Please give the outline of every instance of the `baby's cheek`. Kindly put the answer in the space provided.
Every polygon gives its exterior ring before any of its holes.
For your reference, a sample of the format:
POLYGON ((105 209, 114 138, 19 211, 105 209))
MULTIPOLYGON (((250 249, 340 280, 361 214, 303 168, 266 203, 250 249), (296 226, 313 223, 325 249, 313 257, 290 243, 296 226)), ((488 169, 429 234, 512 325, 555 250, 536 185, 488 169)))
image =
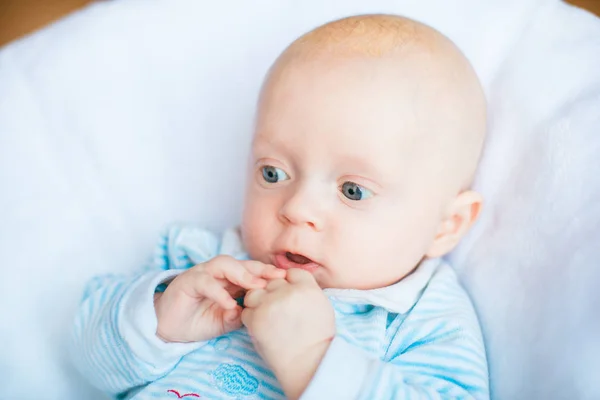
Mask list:
MULTIPOLYGON (((338 239, 346 239, 337 242, 335 246, 329 246, 329 255, 331 262, 331 272, 335 277, 334 287, 362 289, 369 286, 374 274, 372 264, 376 262, 371 253, 371 249, 363 242, 362 243, 354 241, 354 237, 345 237, 343 238, 338 237, 338 239)), ((355 235, 347 234, 349 236, 355 235)))
POLYGON ((267 247, 268 239, 266 232, 266 220, 261 223, 261 219, 256 215, 250 215, 245 215, 242 224, 242 235, 244 246, 251 258, 257 260, 265 262, 264 259, 267 247))

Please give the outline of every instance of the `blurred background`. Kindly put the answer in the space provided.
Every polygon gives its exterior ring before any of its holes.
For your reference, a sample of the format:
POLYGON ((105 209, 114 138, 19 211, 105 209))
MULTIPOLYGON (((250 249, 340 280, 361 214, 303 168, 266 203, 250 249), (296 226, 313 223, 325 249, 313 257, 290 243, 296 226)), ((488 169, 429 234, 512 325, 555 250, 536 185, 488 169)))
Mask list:
POLYGON ((146 261, 159 228, 169 221, 200 221, 216 231, 239 221, 245 152, 249 144, 256 93, 271 61, 298 34, 335 17, 376 10, 404 13, 447 32, 472 59, 489 95, 493 118, 481 185, 489 210, 476 233, 453 256, 481 314, 488 345, 495 398, 505 400, 599 400, 600 345, 598 244, 600 240, 600 181, 594 171, 600 171, 598 131, 600 124, 600 18, 600 0, 568 0, 581 10, 556 0, 94 0, 0 0, 0 289, 0 400, 99 399, 74 371, 66 351, 67 333, 84 283, 96 274, 132 270, 146 261), (223 29, 224 20, 234 29, 223 29))
MULTIPOLYGON (((0 0, 0 47, 18 38, 34 31, 92 2, 92 0, 0 0)), ((570 3, 585 9, 600 16, 600 0, 567 0, 570 3)))

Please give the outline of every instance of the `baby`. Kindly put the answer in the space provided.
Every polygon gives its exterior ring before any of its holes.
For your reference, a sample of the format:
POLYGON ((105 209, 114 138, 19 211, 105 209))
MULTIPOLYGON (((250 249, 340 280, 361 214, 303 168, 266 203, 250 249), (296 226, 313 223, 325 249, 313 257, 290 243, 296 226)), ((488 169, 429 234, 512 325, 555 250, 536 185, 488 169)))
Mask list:
POLYGON ((485 351, 476 314, 452 269, 439 258, 455 247, 478 217, 483 199, 470 188, 482 147, 486 125, 485 99, 475 73, 461 52, 445 37, 428 26, 398 16, 374 15, 352 17, 329 23, 299 38, 285 50, 270 70, 259 98, 243 220, 240 231, 230 230, 220 237, 195 227, 173 227, 164 236, 152 267, 134 277, 114 276, 94 279, 87 289, 75 324, 73 356, 80 370, 96 386, 118 398, 291 399, 489 399, 485 351))

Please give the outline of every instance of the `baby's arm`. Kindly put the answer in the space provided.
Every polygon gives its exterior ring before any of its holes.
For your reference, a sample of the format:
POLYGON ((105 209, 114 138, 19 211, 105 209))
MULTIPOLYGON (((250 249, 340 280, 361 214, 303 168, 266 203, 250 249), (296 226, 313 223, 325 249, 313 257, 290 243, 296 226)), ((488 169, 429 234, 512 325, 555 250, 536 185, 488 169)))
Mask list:
POLYGON ((155 260, 150 268, 137 276, 106 276, 93 279, 87 287, 75 321, 72 344, 72 357, 80 372, 95 386, 112 395, 122 394, 153 381, 169 372, 184 355, 200 347, 204 343, 165 343, 156 336, 157 321, 153 303, 155 288, 192 266, 215 256, 220 246, 218 239, 205 230, 173 227, 163 236, 155 254, 155 260))
POLYGON ((329 398, 360 399, 461 399, 489 400, 487 366, 484 348, 478 333, 451 322, 440 321, 426 329, 425 334, 419 329, 409 332, 394 336, 389 344, 386 360, 382 361, 362 350, 347 343, 344 339, 336 337, 332 343, 310 384, 300 399, 307 400, 329 398))

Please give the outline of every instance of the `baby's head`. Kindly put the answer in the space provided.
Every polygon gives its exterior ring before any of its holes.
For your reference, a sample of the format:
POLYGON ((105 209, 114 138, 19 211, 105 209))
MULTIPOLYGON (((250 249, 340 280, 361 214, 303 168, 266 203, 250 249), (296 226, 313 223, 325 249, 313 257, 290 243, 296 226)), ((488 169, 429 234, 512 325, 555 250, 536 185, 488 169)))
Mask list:
POLYGON ((481 151, 486 124, 484 96, 473 68, 451 41, 430 27, 408 19, 394 16, 374 15, 347 18, 324 25, 298 39, 287 48, 269 71, 259 101, 242 229, 245 246, 252 258, 284 268, 299 267, 311 271, 321 287, 368 289, 386 286, 398 281, 415 269, 422 259, 442 256, 454 248, 477 218, 481 205, 481 197, 469 189, 481 151))

